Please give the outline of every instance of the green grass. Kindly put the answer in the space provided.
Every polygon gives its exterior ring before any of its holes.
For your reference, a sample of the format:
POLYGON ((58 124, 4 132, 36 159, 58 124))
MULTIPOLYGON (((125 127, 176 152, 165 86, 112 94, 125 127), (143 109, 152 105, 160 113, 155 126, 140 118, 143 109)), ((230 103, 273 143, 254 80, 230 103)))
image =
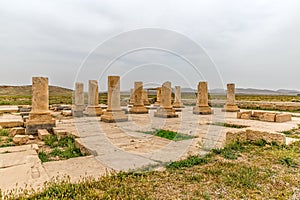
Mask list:
POLYGON ((288 137, 300 139, 300 124, 298 124, 297 127, 293 128, 289 130, 282 131, 281 133, 282 133, 288 136, 288 137))
POLYGON ((9 130, 7 129, 0 129, 0 136, 8 136, 9 134, 9 130))
POLYGON ((215 123, 211 123, 211 125, 220 126, 232 128, 236 128, 239 129, 242 128, 246 128, 250 126, 241 125, 233 124, 232 124, 221 122, 213 122, 215 123))
POLYGON ((193 136, 184 134, 171 131, 168 130, 156 129, 153 131, 144 132, 144 133, 153 135, 167 139, 175 141, 179 141, 184 140, 192 139, 195 137, 193 136))
POLYGON ((13 192, 9 195, 13 199, 119 199, 207 199, 299 199, 299 196, 295 196, 295 188, 299 188, 300 176, 300 169, 298 166, 300 159, 300 141, 288 146, 266 143, 265 140, 253 143, 249 142, 245 143, 235 143, 227 145, 224 149, 213 150, 203 157, 199 156, 192 156, 184 160, 175 162, 168 164, 165 171, 150 171, 142 173, 138 172, 123 172, 106 175, 98 179, 85 179, 79 182, 71 183, 69 178, 55 180, 45 183, 44 189, 40 191, 24 190, 23 196, 19 196, 13 192), (230 150, 239 154, 237 158, 232 160, 224 157, 220 154, 226 150, 230 150))
POLYGON ((70 158, 83 156, 83 155, 80 150, 80 149, 75 146, 75 141, 73 137, 69 136, 62 138, 59 141, 56 135, 50 135, 50 136, 44 139, 45 145, 49 146, 51 149, 51 151, 43 151, 39 152, 39 157, 42 162, 46 162, 50 161, 68 159, 70 158))

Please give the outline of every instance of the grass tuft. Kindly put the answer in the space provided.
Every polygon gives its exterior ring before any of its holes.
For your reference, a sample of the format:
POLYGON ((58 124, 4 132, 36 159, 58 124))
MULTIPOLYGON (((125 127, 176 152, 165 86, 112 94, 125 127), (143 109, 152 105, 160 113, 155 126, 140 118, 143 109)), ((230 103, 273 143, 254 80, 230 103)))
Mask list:
POLYGON ((144 133, 153 135, 167 139, 175 141, 179 141, 184 140, 192 139, 195 137, 193 136, 184 134, 171 131, 168 130, 156 129, 153 131, 144 132, 144 133))

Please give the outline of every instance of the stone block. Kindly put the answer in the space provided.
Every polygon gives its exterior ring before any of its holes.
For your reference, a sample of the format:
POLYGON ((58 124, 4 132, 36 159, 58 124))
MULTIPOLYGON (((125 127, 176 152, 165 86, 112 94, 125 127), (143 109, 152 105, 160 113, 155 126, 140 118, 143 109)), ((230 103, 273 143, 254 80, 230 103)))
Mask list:
POLYGON ((276 114, 275 121, 276 122, 282 123, 283 122, 291 121, 292 119, 292 114, 288 114, 283 113, 279 114, 276 114))
POLYGON ((222 110, 224 112, 239 112, 240 110, 240 108, 236 105, 228 105, 226 104, 222 110))
POLYGON ((12 128, 9 133, 10 138, 11 137, 14 137, 16 135, 25 135, 25 128, 21 127, 14 127, 16 128, 12 128))
POLYGON ((27 143, 29 139, 28 135, 15 135, 13 138, 13 140, 14 144, 19 145, 23 145, 27 143))
POLYGON ((269 113, 268 112, 264 113, 264 114, 260 116, 259 120, 262 121, 271 122, 275 122, 275 120, 276 114, 274 113, 269 113))
POLYGON ((207 115, 212 114, 213 114, 213 109, 212 111, 211 107, 207 106, 195 106, 197 107, 193 107, 193 114, 207 115))
POLYGON ((45 138, 50 136, 50 133, 45 129, 38 129, 38 137, 40 140, 44 140, 45 138))
POLYGON ((76 140, 75 138, 75 144, 76 148, 79 148, 82 154, 87 155, 92 155, 96 156, 98 155, 96 151, 94 150, 92 150, 86 147, 83 143, 78 137, 76 140))
POLYGON ((129 116, 125 115, 125 112, 121 110, 117 111, 108 111, 104 112, 104 113, 101 117, 101 121, 109 123, 121 122, 128 121, 128 117, 129 116))
POLYGON ((68 131, 64 129, 58 128, 53 128, 53 132, 57 137, 59 139, 63 138, 69 135, 70 135, 68 131))
POLYGON ((237 118, 240 119, 250 119, 252 115, 252 111, 246 111, 244 112, 237 112, 237 118))
POLYGON ((178 116, 173 108, 165 108, 159 107, 155 113, 154 111, 154 117, 167 118, 177 118, 178 116))
POLYGON ((62 113, 61 114, 66 117, 72 116, 72 111, 70 110, 64 110, 60 112, 62 113))
POLYGON ((9 128, 18 127, 22 127, 24 124, 25 123, 21 120, 8 120, 6 121, 0 121, 0 126, 2 126, 4 128, 9 128))
POLYGON ((268 132, 264 130, 248 129, 246 130, 247 136, 247 140, 251 141, 255 141, 264 140, 269 143, 275 142, 280 145, 282 145, 286 144, 286 138, 284 134, 273 132, 268 132))

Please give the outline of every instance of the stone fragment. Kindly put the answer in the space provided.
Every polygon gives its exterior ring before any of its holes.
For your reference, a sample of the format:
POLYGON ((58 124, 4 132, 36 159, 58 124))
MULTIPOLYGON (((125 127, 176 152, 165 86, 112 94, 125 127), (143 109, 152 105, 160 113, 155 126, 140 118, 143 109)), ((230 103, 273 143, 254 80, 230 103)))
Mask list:
POLYGON ((154 106, 159 107, 160 106, 161 92, 161 87, 158 87, 156 90, 156 100, 154 104, 154 106))
POLYGON ((23 145, 27 143, 29 139, 28 135, 15 135, 13 138, 13 140, 14 144, 19 145, 23 145))
POLYGON ((61 114, 65 117, 73 116, 72 115, 72 111, 70 110, 65 110, 61 111, 61 114))
POLYGON ((10 137, 14 137, 16 135, 25 135, 25 128, 21 127, 15 127, 11 129, 10 130, 9 135, 10 137))
POLYGON ((173 103, 173 108, 182 108, 184 107, 181 101, 181 88, 180 86, 176 86, 174 87, 175 99, 173 103))
POLYGON ((136 114, 143 114, 148 113, 148 109, 144 106, 143 91, 143 82, 135 82, 134 91, 134 96, 135 98, 133 107, 129 110, 129 113, 136 114))
POLYGON ((262 121, 271 122, 275 122, 276 113, 269 113, 268 112, 264 113, 264 114, 260 116, 259 120, 262 121))
POLYGON ((45 138, 50 136, 50 133, 45 129, 38 129, 38 137, 40 140, 44 140, 45 138))
POLYGON ((276 114, 275 121, 276 122, 282 123, 283 122, 291 121, 292 119, 292 114, 280 113, 281 114, 276 114))
POLYGON ((74 117, 81 117, 83 116, 84 106, 84 87, 83 83, 76 82, 75 85, 74 99, 73 112, 74 117))
POLYGON ((58 128, 53 128, 53 132, 57 137, 59 139, 63 138, 69 135, 70 135, 68 131, 64 129, 58 128))
POLYGON ((150 104, 148 97, 148 92, 145 90, 143 90, 142 93, 143 104, 146 106, 149 106, 150 104))
POLYGON ((103 113, 102 109, 99 105, 99 99, 98 84, 97 80, 89 80, 88 98, 88 105, 84 113, 85 115, 90 116, 101 116, 103 113))

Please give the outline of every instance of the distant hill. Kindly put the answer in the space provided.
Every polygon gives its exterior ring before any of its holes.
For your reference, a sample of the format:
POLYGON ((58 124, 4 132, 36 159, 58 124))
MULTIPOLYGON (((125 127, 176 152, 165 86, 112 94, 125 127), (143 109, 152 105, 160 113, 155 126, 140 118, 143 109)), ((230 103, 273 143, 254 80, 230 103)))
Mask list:
MULTIPOLYGON (((240 94, 255 95, 291 95, 295 96, 300 93, 300 91, 294 90, 283 89, 275 90, 260 89, 248 88, 236 88, 236 94, 240 94)), ((225 94, 226 92, 226 90, 224 89, 213 89, 209 91, 209 92, 213 94, 225 94)))
MULTIPOLYGON (((31 85, 28 85, 24 86, 0 86, 0 95, 17 96, 31 96, 32 92, 32 88, 31 85)), ((49 95, 52 96, 68 96, 72 95, 72 90, 70 89, 65 88, 56 86, 49 86, 49 95)))

